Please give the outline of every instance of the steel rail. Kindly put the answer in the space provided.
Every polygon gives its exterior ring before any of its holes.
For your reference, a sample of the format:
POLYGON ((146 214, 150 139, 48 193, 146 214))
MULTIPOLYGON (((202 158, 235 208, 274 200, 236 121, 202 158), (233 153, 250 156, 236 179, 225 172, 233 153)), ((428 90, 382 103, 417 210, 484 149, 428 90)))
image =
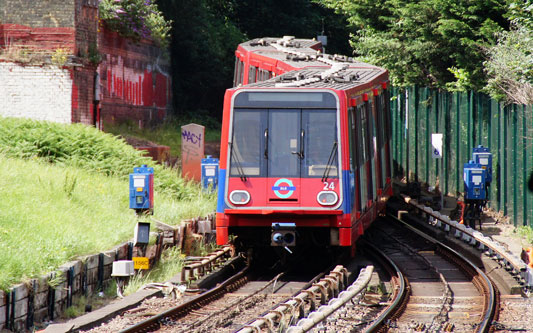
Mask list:
POLYGON ((479 250, 488 252, 489 256, 494 259, 503 261, 504 267, 519 281, 522 286, 529 289, 533 289, 533 268, 528 267, 523 260, 515 255, 508 252, 502 245, 488 237, 484 236, 482 233, 451 219, 437 211, 434 211, 429 207, 419 204, 417 200, 411 198, 403 194, 402 196, 405 202, 411 207, 417 210, 417 212, 425 216, 429 223, 431 219, 436 222, 436 227, 443 229, 447 232, 454 232, 454 236, 461 239, 472 246, 476 246, 479 250))
POLYGON ((362 293, 370 281, 373 271, 373 266, 367 266, 361 270, 359 276, 346 290, 341 292, 337 297, 330 300, 327 305, 323 305, 313 312, 308 315, 307 318, 302 319, 295 325, 290 327, 285 331, 288 333, 301 333, 309 331, 319 323, 332 314, 351 300, 357 295, 362 293))
POLYGON ((247 278, 247 274, 250 266, 246 266, 239 272, 215 287, 201 294, 178 306, 150 318, 120 331, 120 333, 126 333, 149 332, 159 329, 161 326, 161 322, 167 318, 176 319, 184 316, 191 311, 201 306, 202 303, 209 302, 219 298, 228 291, 233 290, 242 284, 247 278))
POLYGON ((389 273, 393 282, 394 292, 393 297, 393 301, 387 309, 381 313, 379 317, 364 331, 367 332, 377 332, 386 327, 386 322, 395 318, 398 317, 405 307, 410 295, 410 288, 407 280, 397 265, 382 251, 374 245, 362 239, 363 245, 371 249, 371 251, 366 251, 368 255, 375 257, 380 263, 389 273))
POLYGON ((302 306, 307 302, 311 302, 311 309, 315 310, 315 298, 319 295, 321 304, 325 304, 328 297, 333 297, 338 293, 342 286, 346 286, 347 276, 347 269, 339 265, 323 278, 319 282, 315 283, 309 288, 300 292, 285 303, 277 305, 275 309, 269 311, 264 315, 238 330, 239 333, 251 333, 258 332, 265 328, 272 330, 275 322, 278 322, 286 318, 292 318, 294 314, 303 312, 302 306))
POLYGON ((483 295, 484 297, 484 311, 483 318, 477 326, 476 332, 482 333, 490 331, 494 317, 497 315, 498 299, 497 293, 491 281, 485 273, 465 257, 456 251, 430 236, 392 215, 388 215, 389 218, 400 223, 418 235, 437 246, 437 251, 442 255, 457 264, 468 274, 472 277, 474 284, 483 295))

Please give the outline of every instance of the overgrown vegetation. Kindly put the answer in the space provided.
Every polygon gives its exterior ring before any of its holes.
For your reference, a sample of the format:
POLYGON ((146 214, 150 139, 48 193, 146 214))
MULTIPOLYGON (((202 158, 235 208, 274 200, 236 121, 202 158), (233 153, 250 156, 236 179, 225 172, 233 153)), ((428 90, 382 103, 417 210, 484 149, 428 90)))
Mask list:
POLYGON ((524 26, 516 26, 514 29, 500 33, 498 36, 498 44, 488 49, 487 52, 488 59, 485 63, 487 73, 489 77, 488 84, 486 88, 491 97, 511 103, 522 104, 528 105, 533 104, 533 30, 529 29, 524 26))
POLYGON ((157 5, 150 0, 101 0, 99 3, 99 11, 100 19, 112 30, 116 31, 122 36, 136 40, 143 38, 150 38, 163 48, 168 47, 169 35, 171 25, 170 21, 165 20, 157 5))
POLYGON ((105 123, 104 127, 105 131, 117 135, 124 137, 133 137, 147 140, 156 143, 170 147, 172 156, 181 156, 181 126, 191 123, 195 123, 205 127, 205 142, 219 142, 221 133, 221 125, 219 121, 209 116, 200 117, 197 115, 182 115, 178 118, 171 118, 167 119, 161 124, 153 128, 147 127, 140 129, 136 123, 132 122, 125 122, 118 124, 105 123))
POLYGON ((177 171, 163 167, 125 143, 123 139, 112 135, 103 133, 94 128, 79 124, 68 125, 55 123, 13 118, 0 118, 0 151, 7 156, 27 159, 38 158, 49 162, 68 167, 74 167, 109 176, 125 177, 131 173, 134 166, 145 164, 153 167, 157 176, 154 181, 155 190, 159 193, 169 195, 178 200, 190 200, 197 197, 199 190, 199 186, 180 177, 177 171))
POLYGON ((505 101, 509 103, 526 104, 533 104, 533 0, 523 1, 511 2, 509 6, 508 18, 512 23, 511 30, 498 33, 498 43, 494 45, 486 50, 488 60, 484 63, 489 80, 485 90, 494 98, 505 101))
POLYGON ((83 125, 65 125, 21 119, 0 118, 0 197, 0 242, 0 288, 4 289, 28 277, 34 277, 54 269, 79 255, 97 253, 131 239, 137 218, 134 212, 129 209, 128 186, 128 176, 136 165, 147 164, 155 167, 155 208, 153 217, 145 217, 148 221, 155 219, 170 224, 177 224, 183 219, 207 214, 214 211, 215 195, 202 193, 198 185, 186 182, 178 176, 177 172, 157 165, 114 136, 83 125))
POLYGON ((347 41, 349 33, 344 24, 344 16, 335 14, 333 10, 318 5, 309 0, 294 0, 290 1, 276 0, 257 1, 229 0, 158 0, 158 5, 167 19, 172 21, 172 34, 170 46, 173 78, 172 90, 174 109, 178 115, 191 109, 195 112, 200 110, 219 120, 222 116, 222 105, 225 90, 232 86, 235 52, 238 44, 250 38, 267 37, 281 37, 285 35, 292 35, 302 38, 313 38, 321 34, 322 30, 328 35, 328 52, 337 53, 345 53, 351 51, 347 41))

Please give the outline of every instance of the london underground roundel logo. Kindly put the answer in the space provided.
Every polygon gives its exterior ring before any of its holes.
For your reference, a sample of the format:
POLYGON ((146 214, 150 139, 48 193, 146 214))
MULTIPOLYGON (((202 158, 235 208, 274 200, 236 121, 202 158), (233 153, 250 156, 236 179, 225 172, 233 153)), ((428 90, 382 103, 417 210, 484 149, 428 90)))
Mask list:
POLYGON ((296 188, 293 184, 291 180, 283 178, 282 179, 278 179, 272 188, 272 189, 278 198, 285 199, 291 197, 294 192, 296 188), (281 193, 279 192, 286 192, 285 194, 281 193))

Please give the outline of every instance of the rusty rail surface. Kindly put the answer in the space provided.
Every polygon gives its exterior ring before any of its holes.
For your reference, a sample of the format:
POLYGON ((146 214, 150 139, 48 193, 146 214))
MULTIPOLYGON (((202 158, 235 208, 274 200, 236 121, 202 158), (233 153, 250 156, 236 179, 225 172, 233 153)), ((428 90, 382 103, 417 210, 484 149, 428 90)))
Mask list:
POLYGON ((394 216, 388 215, 387 217, 404 225, 403 226, 432 243, 437 247, 436 253, 437 252, 447 259, 461 268, 466 274, 472 278, 474 284, 484 298, 484 311, 482 318, 476 329, 476 332, 489 332, 491 328, 492 323, 498 314, 499 298, 496 290, 488 276, 468 259, 456 251, 440 242, 437 240, 394 216))
POLYGON ((275 323, 292 318, 303 313, 303 306, 309 301, 311 310, 316 310, 315 300, 320 297, 320 304, 325 304, 327 300, 332 298, 345 288, 347 284, 347 278, 348 272, 345 267, 338 265, 331 272, 309 288, 300 292, 295 296, 286 302, 279 305, 274 309, 270 311, 263 316, 255 320, 238 331, 240 333, 248 333, 259 332, 263 329, 273 330, 275 323))
POLYGON ((434 211, 429 207, 419 204, 417 200, 413 199, 406 195, 402 195, 404 201, 420 215, 430 224, 451 234, 455 237, 470 245, 488 253, 489 257, 497 261, 502 262, 506 270, 527 290, 533 290, 533 268, 528 267, 524 261, 515 255, 510 253, 501 245, 496 241, 483 235, 482 233, 451 219, 437 211, 434 211))
MULTIPOLYGON (((213 301, 223 296, 225 293, 230 292, 238 288, 247 282, 249 266, 246 266, 236 274, 232 276, 215 287, 203 293, 176 307, 148 319, 119 332, 124 333, 150 332, 159 329, 164 321, 170 319, 174 320, 184 316, 191 311, 201 307, 202 305, 213 301)), ((245 260, 241 258, 243 262, 245 260)))
POLYGON ((393 292, 392 303, 380 315, 364 332, 377 332, 387 329, 387 323, 391 320, 398 318, 405 308, 409 299, 410 291, 410 287, 408 282, 399 268, 385 253, 371 243, 364 241, 363 245, 371 250, 369 251, 364 251, 369 255, 375 258, 385 269, 391 277, 391 281, 393 292))

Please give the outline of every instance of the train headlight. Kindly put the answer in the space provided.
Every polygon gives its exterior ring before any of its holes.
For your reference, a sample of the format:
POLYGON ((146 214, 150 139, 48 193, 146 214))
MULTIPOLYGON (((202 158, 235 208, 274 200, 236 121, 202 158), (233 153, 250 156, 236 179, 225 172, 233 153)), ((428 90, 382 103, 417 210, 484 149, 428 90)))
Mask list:
POLYGON ((250 200, 250 195, 247 191, 241 190, 234 190, 236 191, 232 191, 229 197, 230 200, 233 204, 238 205, 242 205, 247 204, 250 200))
POLYGON ((334 205, 338 200, 338 196, 336 192, 330 191, 322 191, 318 193, 317 197, 317 201, 322 205, 327 206, 334 205))

